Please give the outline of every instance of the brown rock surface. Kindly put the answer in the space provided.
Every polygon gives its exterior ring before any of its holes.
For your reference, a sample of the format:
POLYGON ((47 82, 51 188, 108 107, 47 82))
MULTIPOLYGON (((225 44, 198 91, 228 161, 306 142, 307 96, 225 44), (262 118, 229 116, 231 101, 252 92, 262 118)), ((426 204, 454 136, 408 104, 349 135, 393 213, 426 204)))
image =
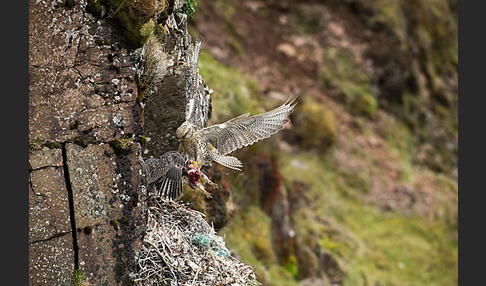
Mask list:
POLYGON ((86 2, 81 2, 69 9, 60 4, 52 6, 44 1, 30 1, 29 70, 30 79, 29 122, 29 138, 45 141, 63 142, 80 135, 87 136, 91 141, 106 142, 115 138, 119 138, 125 134, 141 134, 141 122, 138 114, 137 89, 134 78, 135 72, 134 63, 117 32, 104 20, 99 20, 85 11, 86 2), (98 41, 106 38, 106 41, 98 41))
POLYGON ((96 285, 113 285, 121 282, 125 283, 129 280, 128 276, 134 253, 139 243, 137 239, 141 237, 145 223, 143 214, 145 209, 140 198, 141 191, 139 187, 141 175, 140 149, 137 145, 129 155, 117 155, 109 144, 89 145, 85 148, 74 144, 66 144, 66 154, 73 195, 73 204, 77 230, 77 242, 79 249, 79 268, 86 272, 87 281, 96 285))
POLYGON ((69 285, 72 275, 74 267, 74 258, 73 243, 71 234, 65 234, 65 235, 47 240, 29 244, 29 269, 30 285, 69 285))
POLYGON ((29 244, 41 240, 45 240, 60 234, 71 233, 71 229, 69 207, 68 194, 65 183, 64 174, 62 168, 48 167, 46 168, 32 171, 30 175, 29 208, 29 244))
POLYGON ((112 226, 105 224, 103 225, 97 225, 93 227, 88 227, 78 232, 79 258, 79 268, 86 272, 85 281, 94 285, 116 285, 116 272, 115 267, 122 269, 122 263, 117 264, 117 261, 120 257, 120 251, 113 253, 115 236, 117 233, 112 226))
POLYGON ((49 166, 54 167, 60 167, 63 165, 62 160, 62 153, 61 149, 54 149, 42 148, 42 149, 34 151, 29 154, 29 165, 30 169, 34 170, 45 167, 49 166))
POLYGON ((122 209, 116 204, 115 193, 119 200, 120 195, 115 191, 116 187, 116 174, 115 169, 116 165, 114 153, 113 149, 107 144, 99 145, 90 145, 86 148, 73 144, 66 144, 67 161, 72 189, 74 210, 77 228, 81 228, 109 222, 111 216, 119 217, 122 209))
POLYGON ((29 244, 30 285, 64 285, 70 281, 75 267, 85 272, 89 282, 99 286, 108 281, 109 285, 126 284, 137 243, 143 229, 143 203, 139 198, 142 182, 139 144, 135 142, 131 152, 119 156, 108 143, 127 136, 138 135, 142 133, 137 88, 135 80, 136 62, 120 33, 106 20, 96 18, 86 11, 87 1, 77 1, 72 5, 66 5, 62 2, 40 1, 29 0, 29 141, 38 143, 57 142, 64 147, 57 149, 43 149, 31 151, 29 159, 30 175, 29 202, 29 244), (72 233, 70 211, 74 214, 76 226, 81 232, 72 233), (116 235, 112 221, 122 221, 116 235), (94 259, 80 259, 86 253, 98 256, 94 259), (123 265, 128 270, 123 273, 116 271, 117 265, 123 265), (74 194, 74 209, 70 210, 70 194, 74 194), (73 144, 76 140, 86 147, 73 144))
POLYGON ((187 80, 190 73, 190 69, 187 65, 172 67, 165 76, 159 86, 159 92, 154 93, 147 102, 144 111, 144 133, 150 140, 145 147, 150 151, 147 155, 154 155, 154 157, 158 157, 168 151, 173 151, 177 150, 177 141, 175 137, 175 130, 185 121, 185 113, 187 102, 185 99, 187 90, 187 80))

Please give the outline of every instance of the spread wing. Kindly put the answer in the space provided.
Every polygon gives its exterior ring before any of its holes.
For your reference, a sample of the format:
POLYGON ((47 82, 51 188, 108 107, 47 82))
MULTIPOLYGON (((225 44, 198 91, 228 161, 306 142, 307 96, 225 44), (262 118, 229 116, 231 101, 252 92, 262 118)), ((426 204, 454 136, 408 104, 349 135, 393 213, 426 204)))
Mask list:
POLYGON ((292 113, 296 104, 295 99, 291 100, 289 99, 284 104, 273 110, 260 114, 252 116, 248 113, 241 115, 221 124, 211 126, 200 130, 202 136, 208 140, 219 152, 220 155, 225 155, 235 150, 252 144, 258 141, 269 137, 282 129, 289 120, 288 115, 292 113))
POLYGON ((182 156, 178 152, 170 151, 165 153, 159 158, 154 158, 146 159, 145 163, 147 175, 147 182, 149 185, 154 184, 158 195, 167 199, 174 199, 180 195, 182 191, 182 181, 183 171, 185 167, 185 162, 182 156))

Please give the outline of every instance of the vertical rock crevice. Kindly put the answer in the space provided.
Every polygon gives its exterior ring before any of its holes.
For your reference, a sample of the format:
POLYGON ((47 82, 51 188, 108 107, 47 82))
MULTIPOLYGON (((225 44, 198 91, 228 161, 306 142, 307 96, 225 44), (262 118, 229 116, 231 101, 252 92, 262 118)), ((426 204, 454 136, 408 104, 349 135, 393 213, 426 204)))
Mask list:
POLYGON ((69 170, 67 162, 67 156, 66 147, 67 146, 63 145, 62 150, 62 154, 63 168, 66 187, 68 195, 69 207, 70 213, 70 217, 72 233, 73 244, 74 258, 74 268, 75 270, 79 269, 79 254, 78 250, 79 250, 77 242, 77 236, 74 205, 73 192, 69 174, 69 170))

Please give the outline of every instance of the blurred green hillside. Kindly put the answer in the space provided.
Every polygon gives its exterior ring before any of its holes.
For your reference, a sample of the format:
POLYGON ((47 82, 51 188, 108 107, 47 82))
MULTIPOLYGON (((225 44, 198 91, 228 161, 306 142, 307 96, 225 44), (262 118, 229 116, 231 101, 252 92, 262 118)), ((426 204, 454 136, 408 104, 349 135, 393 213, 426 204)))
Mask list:
POLYGON ((193 205, 205 212, 225 239, 229 247, 242 262, 255 266, 259 281, 266 285, 453 285, 458 284, 457 133, 457 1, 247 1, 199 0, 191 22, 191 34, 205 37, 198 67, 206 84, 212 90, 212 123, 219 123, 246 112, 255 114, 277 107, 291 95, 298 96, 299 103, 286 129, 268 139, 232 153, 243 161, 244 167, 240 173, 213 165, 207 174, 222 188, 213 190, 213 199, 204 199, 202 195, 190 194, 193 205))

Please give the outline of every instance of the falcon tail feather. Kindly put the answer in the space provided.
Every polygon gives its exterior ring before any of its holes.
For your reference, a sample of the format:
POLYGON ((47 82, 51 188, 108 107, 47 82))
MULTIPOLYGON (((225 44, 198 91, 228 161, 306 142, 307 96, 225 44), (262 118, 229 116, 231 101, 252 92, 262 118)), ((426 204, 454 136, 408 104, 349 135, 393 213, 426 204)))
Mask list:
POLYGON ((217 153, 213 153, 213 160, 218 163, 228 168, 236 170, 241 171, 241 167, 243 167, 243 166, 240 160, 235 157, 231 156, 227 156, 221 155, 217 153))

